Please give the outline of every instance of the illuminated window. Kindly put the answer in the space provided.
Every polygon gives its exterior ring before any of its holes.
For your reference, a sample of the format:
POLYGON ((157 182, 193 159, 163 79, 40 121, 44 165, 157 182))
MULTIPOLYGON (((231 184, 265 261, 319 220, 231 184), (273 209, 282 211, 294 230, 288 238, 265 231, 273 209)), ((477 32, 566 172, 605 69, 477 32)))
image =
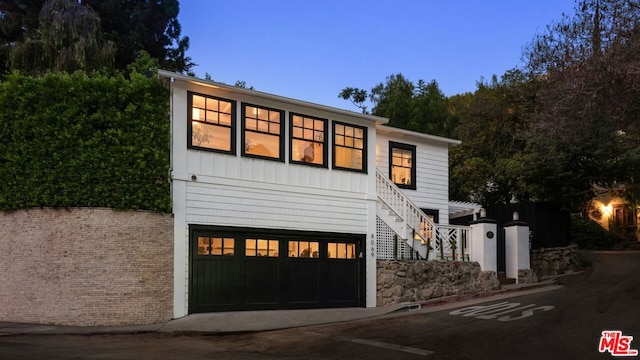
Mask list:
POLYGON ((339 169, 344 169, 367 172, 366 161, 366 149, 367 145, 366 136, 366 128, 335 122, 333 124, 334 142, 333 167, 339 169))
POLYGON ((274 257, 278 257, 279 253, 279 240, 254 239, 245 239, 245 252, 246 256, 255 256, 274 257))
POLYGON ((245 155, 253 156, 284 161, 284 144, 283 140, 284 126, 284 112, 279 110, 272 109, 245 104, 243 104, 242 113, 243 111, 243 138, 244 144, 242 153, 245 155))
POLYGON ((390 177, 393 182, 401 188, 416 189, 416 168, 415 164, 416 150, 416 146, 392 142, 391 142, 389 143, 390 155, 390 177))
POLYGON ((190 125, 188 129, 188 147, 195 148, 235 154, 235 103, 234 101, 188 92, 189 111, 188 116, 190 125))
POLYGON ((356 259, 356 253, 355 244, 349 243, 327 243, 328 249, 328 258, 337 259, 356 259))
POLYGON ((636 227, 636 213, 634 209, 626 205, 613 205, 613 221, 615 224, 624 228, 629 227, 636 227))
POLYGON ((319 242, 299 241, 289 241, 288 245, 288 249, 289 257, 310 258, 319 258, 319 242))
POLYGON ((198 255, 205 255, 232 256, 236 253, 234 247, 235 239, 233 238, 226 238, 208 237, 198 236, 198 255))
POLYGON ((291 113, 290 118, 291 139, 290 154, 291 162, 295 163, 312 164, 326 167, 326 134, 327 120, 309 117, 304 115, 295 114, 291 113))

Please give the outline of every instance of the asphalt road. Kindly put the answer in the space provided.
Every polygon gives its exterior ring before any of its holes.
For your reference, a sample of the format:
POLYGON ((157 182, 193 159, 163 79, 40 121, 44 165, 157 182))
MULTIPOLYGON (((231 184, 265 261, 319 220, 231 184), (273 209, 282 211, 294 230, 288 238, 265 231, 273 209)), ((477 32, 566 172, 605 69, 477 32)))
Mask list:
POLYGON ((573 278, 558 289, 512 297, 494 298, 485 302, 453 304, 448 308, 426 309, 395 314, 381 319, 267 332, 227 335, 175 334, 150 333, 146 334, 77 336, 45 335, 0 336, 0 359, 386 359, 600 359, 614 359, 611 352, 599 353, 602 331, 620 331, 625 341, 608 341, 605 350, 626 351, 640 348, 640 252, 622 252, 617 253, 590 253, 584 258, 592 263, 592 270, 573 278))

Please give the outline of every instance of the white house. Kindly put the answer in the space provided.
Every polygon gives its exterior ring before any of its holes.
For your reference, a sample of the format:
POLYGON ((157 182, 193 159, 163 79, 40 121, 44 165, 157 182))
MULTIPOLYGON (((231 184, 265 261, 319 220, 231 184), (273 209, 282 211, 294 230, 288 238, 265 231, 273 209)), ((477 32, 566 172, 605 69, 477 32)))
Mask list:
MULTIPOLYGON (((200 312, 242 310, 376 306, 376 260, 395 257, 440 257, 466 259, 467 228, 448 226, 449 214, 454 212, 448 198, 448 149, 460 141, 387 127, 387 119, 194 78, 160 70, 160 77, 170 82, 171 120, 171 170, 174 225, 174 317, 200 312)), ((455 213, 461 213, 460 203, 455 206, 455 213)))

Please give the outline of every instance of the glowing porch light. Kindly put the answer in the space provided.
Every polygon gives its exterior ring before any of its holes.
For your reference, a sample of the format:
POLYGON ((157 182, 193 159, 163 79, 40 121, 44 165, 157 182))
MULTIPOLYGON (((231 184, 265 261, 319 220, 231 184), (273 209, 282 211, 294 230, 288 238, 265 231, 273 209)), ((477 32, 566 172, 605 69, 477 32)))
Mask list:
POLYGON ((612 213, 612 206, 611 204, 605 205, 606 204, 601 204, 601 210, 602 214, 606 217, 610 217, 612 213))

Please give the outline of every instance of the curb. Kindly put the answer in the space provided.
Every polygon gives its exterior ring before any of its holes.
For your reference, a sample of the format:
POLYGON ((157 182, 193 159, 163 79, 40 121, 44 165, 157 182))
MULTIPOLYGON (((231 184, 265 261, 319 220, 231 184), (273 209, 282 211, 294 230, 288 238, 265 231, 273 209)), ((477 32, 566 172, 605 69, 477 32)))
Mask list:
POLYGON ((506 295, 517 296, 520 292, 524 293, 537 290, 542 291, 557 289, 562 286, 563 280, 581 276, 590 271, 590 267, 585 269, 571 273, 544 277, 539 282, 530 284, 520 284, 502 285, 500 289, 484 292, 450 296, 407 303, 405 307, 395 311, 414 311, 422 309, 426 309, 449 305, 460 302, 479 300, 496 296, 501 296, 506 295))
MULTIPOLYGON (((504 296, 516 296, 520 293, 525 293, 531 291, 547 291, 560 288, 559 280, 584 274, 588 269, 570 274, 551 277, 534 284, 519 284, 505 285, 498 289, 492 291, 449 296, 395 305, 398 309, 392 309, 391 304, 387 310, 379 309, 379 314, 371 314, 354 317, 350 316, 344 319, 337 319, 333 321, 311 322, 307 324, 300 322, 293 326, 285 326, 285 328, 363 320, 405 312, 427 309, 431 311, 438 311, 436 307, 452 306, 452 304, 473 301, 479 301, 493 297, 504 296)), ((105 335, 153 333, 167 332, 162 330, 168 323, 141 325, 119 326, 91 326, 87 327, 77 326, 63 326, 53 325, 0 322, 0 337, 7 336, 30 335, 105 335)), ((197 330, 193 332, 203 333, 197 330)), ((244 330, 250 332, 253 330, 244 330)))

